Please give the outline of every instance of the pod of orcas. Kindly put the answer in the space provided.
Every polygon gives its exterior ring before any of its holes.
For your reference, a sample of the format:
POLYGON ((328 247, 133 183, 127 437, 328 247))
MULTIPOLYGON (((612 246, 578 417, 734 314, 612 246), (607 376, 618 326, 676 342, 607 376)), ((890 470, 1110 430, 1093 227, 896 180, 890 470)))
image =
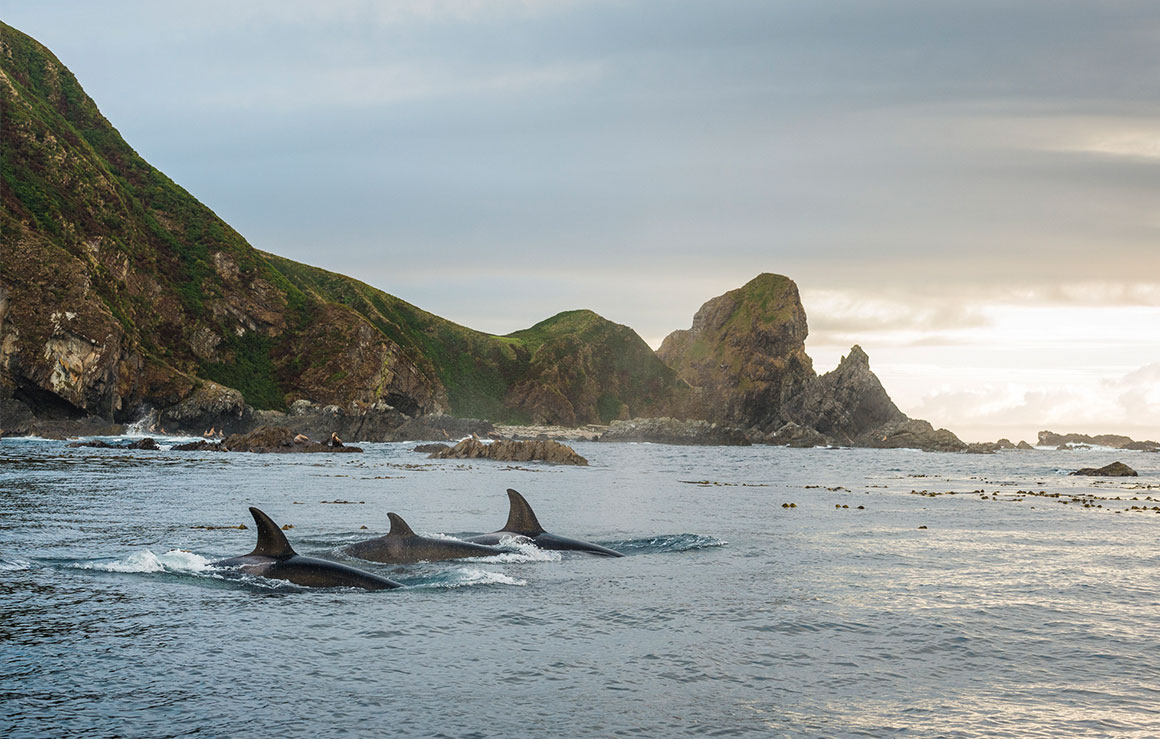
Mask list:
MULTIPOLYGON (((500 530, 462 540, 419 536, 397 513, 387 513, 392 527, 387 535, 345 546, 342 551, 350 556, 381 563, 400 564, 451 559, 494 556, 511 550, 502 545, 514 541, 529 541, 541 549, 580 551, 611 557, 623 557, 622 553, 593 543, 552 534, 543 529, 531 507, 518 491, 507 489, 510 505, 508 520, 500 530)), ((273 520, 258 508, 249 507, 257 528, 257 545, 251 553, 213 563, 215 567, 235 568, 249 575, 285 581, 304 587, 346 587, 380 590, 402 587, 401 583, 336 562, 298 555, 292 548, 283 532, 273 520)))

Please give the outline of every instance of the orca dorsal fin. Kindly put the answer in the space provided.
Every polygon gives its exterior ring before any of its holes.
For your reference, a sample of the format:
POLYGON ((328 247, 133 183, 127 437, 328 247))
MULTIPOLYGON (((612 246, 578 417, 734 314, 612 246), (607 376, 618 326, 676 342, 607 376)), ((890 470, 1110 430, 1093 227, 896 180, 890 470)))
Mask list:
POLYGON ((510 501, 509 519, 502 530, 530 537, 534 537, 546 532, 539 523, 531 507, 521 494, 510 487, 507 491, 510 501))
POLYGON ((396 513, 390 512, 387 514, 391 523, 391 527, 388 535, 401 536, 415 536, 415 534, 406 522, 396 513))
POLYGON ((296 555, 284 534, 275 522, 265 513, 254 507, 250 507, 249 509, 256 523, 258 535, 257 545, 250 556, 257 555, 278 558, 284 558, 296 555))

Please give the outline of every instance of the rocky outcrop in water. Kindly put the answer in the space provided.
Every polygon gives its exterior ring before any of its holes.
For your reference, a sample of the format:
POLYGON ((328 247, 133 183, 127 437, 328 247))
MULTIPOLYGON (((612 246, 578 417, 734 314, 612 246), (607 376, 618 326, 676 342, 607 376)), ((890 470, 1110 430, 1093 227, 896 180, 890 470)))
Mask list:
POLYGON ((823 446, 828 446, 834 443, 832 439, 812 428, 792 422, 788 422, 771 434, 762 439, 761 443, 798 448, 809 448, 823 446))
POLYGON ((449 447, 432 453, 429 458, 436 459, 486 459, 498 461, 517 462, 540 461, 555 464, 587 466, 589 461, 568 446, 555 441, 512 441, 508 440, 485 443, 476 439, 464 439, 453 447, 449 447))
POLYGON ((967 445, 947 429, 936 429, 927 421, 915 419, 908 419, 903 421, 894 422, 860 435, 856 441, 856 446, 875 448, 910 448, 928 451, 961 452, 967 450, 967 445))
POLYGON ((283 427, 262 426, 246 434, 236 434, 229 436, 220 443, 223 450, 231 452, 275 453, 359 453, 364 451, 359 447, 339 444, 323 443, 312 440, 283 427))
POLYGON ((657 352, 694 389, 685 416, 758 431, 770 443, 809 446, 828 443, 877 447, 914 447, 932 450, 963 451, 967 446, 945 428, 937 431, 925 422, 909 419, 893 402, 870 368, 868 355, 856 344, 833 371, 817 377, 804 348, 808 328, 796 285, 787 277, 764 273, 742 287, 706 302, 695 316, 690 330, 672 332, 657 352), (807 428, 817 435, 803 433, 807 428))
POLYGON ((626 421, 614 421, 598 439, 602 442, 646 442, 679 445, 710 445, 747 446, 751 443, 744 429, 698 420, 686 421, 665 417, 659 418, 643 418, 626 421))
POLYGON ((1100 468, 1082 468, 1069 474, 1076 476, 1131 477, 1139 476, 1137 472, 1126 464, 1117 461, 1100 468))
POLYGON ((1059 434, 1047 430, 1038 432, 1038 445, 1059 447, 1067 445, 1073 447, 1078 444, 1099 446, 1129 450, 1145 450, 1160 449, 1160 442, 1148 440, 1136 441, 1126 435, 1112 434, 1089 435, 1077 433, 1059 434))

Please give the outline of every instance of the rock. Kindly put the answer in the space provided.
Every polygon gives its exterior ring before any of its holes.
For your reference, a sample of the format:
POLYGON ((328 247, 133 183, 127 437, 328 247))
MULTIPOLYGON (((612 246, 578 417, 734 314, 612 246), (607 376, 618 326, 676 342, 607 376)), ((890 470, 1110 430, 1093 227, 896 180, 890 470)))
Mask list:
POLYGON ((147 437, 130 443, 126 448, 140 450, 159 450, 160 448, 155 439, 147 437))
POLYGON ((807 448, 830 445, 832 441, 827 437, 814 429, 792 422, 788 422, 772 434, 767 443, 798 448, 807 448))
MULTIPOLYGON (((1152 441, 1135 442, 1130 437, 1116 434, 1102 434, 1093 436, 1079 433, 1059 434, 1048 431, 1040 431, 1038 437, 1040 446, 1091 445, 1122 449, 1130 449, 1137 450, 1141 449, 1160 448, 1160 443, 1152 441)), ((1071 448, 1086 448, 1082 446, 1071 446, 1071 448)))
POLYGON ((221 443, 210 442, 205 440, 199 440, 172 446, 170 451, 217 451, 224 452, 229 450, 221 443))
POLYGON ((92 440, 88 441, 80 441, 69 443, 67 446, 71 448, 88 448, 111 449, 116 449, 125 448, 120 445, 111 444, 102 440, 92 440))
POLYGON ((437 443, 419 444, 411 450, 415 452, 430 454, 438 453, 451 448, 449 445, 437 443))
POLYGON ((929 422, 915 419, 909 419, 905 421, 892 423, 870 434, 865 435, 856 440, 856 445, 874 448, 914 448, 930 451, 963 452, 968 446, 947 429, 935 430, 929 422))
POLYGON ((888 425, 904 422, 907 418, 892 401, 876 376, 870 369, 868 355, 856 344, 834 370, 814 379, 800 396, 787 403, 787 414, 802 425, 807 426, 844 444, 857 444, 859 438, 874 434, 888 425))
POLYGON ((394 432, 408 420, 407 416, 386 402, 366 403, 351 402, 345 406, 335 405, 319 405, 303 398, 292 403, 287 413, 272 411, 257 411, 254 418, 255 424, 291 428, 312 438, 327 439, 332 433, 352 441, 372 441, 377 442, 394 440, 394 432))
POLYGON ((991 442, 976 442, 967 444, 965 451, 968 453, 977 454, 993 454, 1001 448, 997 443, 991 442))
POLYGON ((1033 450, 1036 448, 1022 440, 1016 445, 1016 449, 1021 450, 1033 450))
POLYGON ((1142 441, 1134 441, 1124 444, 1121 448, 1125 450, 1148 451, 1155 451, 1160 450, 1160 443, 1149 440, 1142 441))
POLYGON ((1015 445, 1007 438, 1000 438, 995 444, 998 449, 1014 449, 1015 445))
POLYGON ((488 443, 469 438, 461 441, 453 447, 445 448, 430 455, 432 459, 466 458, 516 462, 539 461, 560 464, 587 466, 589 462, 568 446, 555 441, 499 441, 488 443))
POLYGON ((263 426, 245 434, 234 434, 227 437, 220 445, 224 450, 232 452, 278 453, 343 452, 362 452, 362 448, 351 446, 333 447, 314 442, 304 443, 294 443, 296 433, 285 427, 263 426))
POLYGON ((647 442, 678 445, 713 445, 746 446, 752 444, 744 430, 736 427, 719 425, 705 421, 683 421, 667 417, 659 418, 641 418, 628 421, 613 421, 606 432, 599 437, 600 442, 647 442))
POLYGON ((815 377, 811 361, 805 352, 804 342, 808 332, 805 313, 796 284, 786 276, 765 273, 758 276, 743 286, 708 301, 696 312, 690 329, 676 331, 666 337, 656 354, 695 390, 687 416, 739 427, 756 427, 766 432, 781 427, 787 419, 782 412, 785 402, 801 394, 815 377))
POLYGON ((473 435, 485 436, 494 430, 493 423, 484 420, 454 417, 440 414, 431 414, 410 419, 392 432, 388 441, 403 441, 416 440, 433 441, 454 440, 473 435))
POLYGON ((216 383, 207 381, 202 383, 191 393, 175 405, 162 409, 158 415, 158 423, 161 428, 172 431, 200 434, 211 428, 220 430, 225 434, 234 433, 245 430, 250 424, 254 410, 247 405, 240 391, 216 383))
POLYGON ((1119 477, 1138 476, 1137 472, 1122 462, 1117 461, 1100 468, 1083 468, 1069 474, 1075 476, 1094 476, 1119 477))

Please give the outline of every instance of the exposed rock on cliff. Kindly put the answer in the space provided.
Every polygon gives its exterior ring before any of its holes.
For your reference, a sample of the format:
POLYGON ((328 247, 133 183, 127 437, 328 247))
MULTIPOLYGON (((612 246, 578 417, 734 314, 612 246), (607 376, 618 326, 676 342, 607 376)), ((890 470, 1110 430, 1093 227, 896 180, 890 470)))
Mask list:
POLYGON ((868 355, 856 344, 834 370, 819 377, 809 383, 801 395, 788 401, 788 413, 798 421, 843 444, 854 444, 863 436, 887 425, 908 420, 889 397, 878 379, 870 370, 868 355))
POLYGON ((169 432, 185 432, 199 434, 211 429, 226 434, 248 430, 254 411, 245 403, 242 395, 238 390, 207 381, 199 384, 197 388, 178 403, 167 408, 158 415, 158 426, 169 432))
POLYGON ((670 333, 657 353, 694 389, 694 401, 687 405, 687 416, 759 430, 772 443, 811 445, 831 442, 848 445, 882 447, 914 447, 926 449, 960 451, 967 447, 946 429, 936 431, 924 421, 912 421, 898 409, 870 369, 868 356, 855 345, 835 370, 817 377, 803 346, 807 333, 806 317, 794 281, 781 275, 762 274, 742 287, 706 302, 694 317, 692 329, 670 333), (811 429, 816 438, 800 429, 811 429))
POLYGON ((773 431, 790 419, 782 412, 786 404, 804 393, 814 377, 811 360, 805 353, 804 342, 807 335, 806 318, 795 283, 782 275, 761 274, 742 287, 707 301, 695 315, 690 329, 675 331, 665 339, 656 354, 696 391, 688 415, 737 426, 773 431))
POLYGON ((658 418, 642 418, 625 421, 614 421, 598 440, 602 442, 646 442, 679 445, 710 445, 749 446, 751 442, 743 429, 699 420, 686 421, 665 417, 658 418))

